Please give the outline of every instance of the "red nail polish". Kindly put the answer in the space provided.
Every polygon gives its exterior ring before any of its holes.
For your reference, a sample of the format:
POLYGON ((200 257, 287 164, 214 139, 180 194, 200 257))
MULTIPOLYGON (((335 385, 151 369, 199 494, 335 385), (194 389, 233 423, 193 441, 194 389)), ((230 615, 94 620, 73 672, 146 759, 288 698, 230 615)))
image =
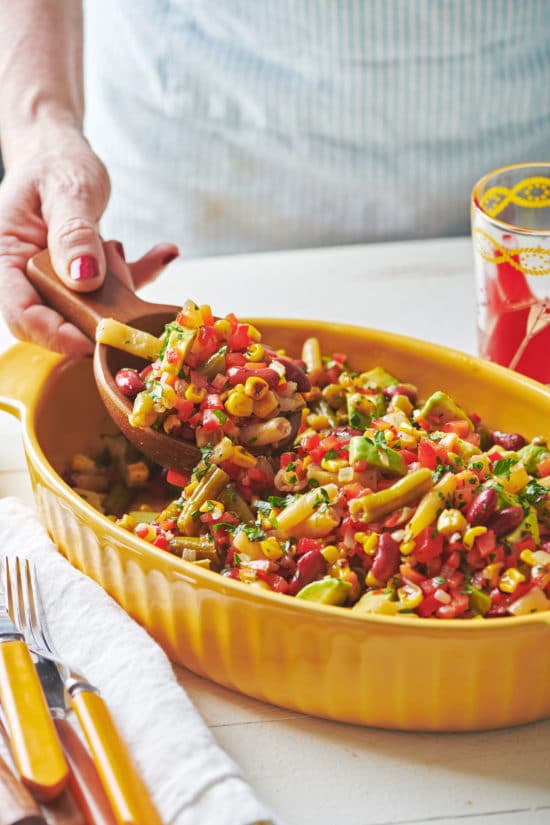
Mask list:
POLYGON ((171 253, 166 256, 166 257, 162 259, 161 263, 164 267, 173 261, 178 257, 178 253, 171 253))
POLYGON ((86 255, 72 261, 70 268, 70 278, 76 281, 93 279, 98 276, 99 270, 97 261, 93 256, 86 255))
POLYGON ((125 260, 125 253, 124 248, 122 243, 118 241, 115 241, 115 247, 117 252, 122 259, 125 260))

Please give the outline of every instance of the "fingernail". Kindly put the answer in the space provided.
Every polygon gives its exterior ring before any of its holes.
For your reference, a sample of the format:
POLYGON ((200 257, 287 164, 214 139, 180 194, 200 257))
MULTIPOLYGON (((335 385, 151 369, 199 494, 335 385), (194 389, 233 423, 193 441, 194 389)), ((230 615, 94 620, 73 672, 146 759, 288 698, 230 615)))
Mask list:
POLYGON ((178 257, 178 253, 171 253, 166 256, 166 257, 162 259, 161 263, 164 267, 173 261, 178 257))
POLYGON ((115 248, 120 257, 124 260, 126 260, 125 257, 125 253, 124 248, 122 243, 118 241, 115 241, 115 248))
POLYGON ((97 260, 91 256, 87 255, 74 259, 70 266, 70 278, 76 281, 93 279, 98 276, 99 270, 97 260))

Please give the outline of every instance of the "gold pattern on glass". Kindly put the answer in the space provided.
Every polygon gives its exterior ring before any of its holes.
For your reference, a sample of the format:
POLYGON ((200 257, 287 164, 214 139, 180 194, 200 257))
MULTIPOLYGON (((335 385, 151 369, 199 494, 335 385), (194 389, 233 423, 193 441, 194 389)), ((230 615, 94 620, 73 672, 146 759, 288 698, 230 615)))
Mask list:
POLYGON ((480 198, 480 205, 487 215, 494 217, 498 216, 510 203, 526 208, 542 208, 550 206, 550 178, 543 176, 533 176, 522 180, 510 189, 502 185, 496 185, 488 189, 480 198))
POLYGON ((506 249, 502 244, 481 228, 477 227, 473 231, 473 239, 475 248, 484 260, 497 264, 508 262, 512 267, 526 275, 533 276, 540 276, 550 274, 550 250, 539 246, 506 249))

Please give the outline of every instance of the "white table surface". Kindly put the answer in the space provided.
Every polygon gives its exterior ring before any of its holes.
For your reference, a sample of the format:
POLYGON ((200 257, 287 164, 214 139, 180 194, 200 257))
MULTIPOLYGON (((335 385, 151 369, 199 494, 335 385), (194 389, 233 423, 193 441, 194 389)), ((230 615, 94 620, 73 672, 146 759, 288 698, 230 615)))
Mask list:
MULTIPOLYGON (((177 668, 179 679, 220 744, 240 765, 244 776, 287 825, 429 825, 542 825, 550 822, 550 721, 499 731, 468 734, 430 734, 406 733, 351 726, 308 717, 243 697, 177 668)), ((360 246, 176 262, 143 294, 150 299, 180 304, 189 296, 201 303, 209 302, 218 315, 233 311, 242 316, 276 316, 313 318, 354 323, 400 332, 473 352, 475 348, 473 266, 470 239, 451 239, 422 242, 360 246)), ((16 420, 0 413, 0 495, 15 494, 33 502, 16 420)), ((0 350, 11 341, 6 328, 0 326, 0 350)))

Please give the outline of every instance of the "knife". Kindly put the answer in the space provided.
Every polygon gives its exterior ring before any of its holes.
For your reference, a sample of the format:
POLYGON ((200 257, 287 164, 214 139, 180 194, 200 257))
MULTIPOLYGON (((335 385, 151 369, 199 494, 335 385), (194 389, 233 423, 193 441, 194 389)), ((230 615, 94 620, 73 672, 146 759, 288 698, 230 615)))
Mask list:
POLYGON ((6 608, 3 589, 0 583, 0 701, 10 741, 15 765, 22 781, 37 799, 46 801, 52 799, 62 791, 68 780, 68 767, 52 720, 49 713, 38 675, 23 637, 10 618, 6 608))
POLYGON ((85 818, 87 825, 116 825, 116 820, 94 763, 90 755, 67 718, 68 709, 63 681, 56 665, 42 656, 35 654, 35 666, 70 769, 68 785, 85 818))

